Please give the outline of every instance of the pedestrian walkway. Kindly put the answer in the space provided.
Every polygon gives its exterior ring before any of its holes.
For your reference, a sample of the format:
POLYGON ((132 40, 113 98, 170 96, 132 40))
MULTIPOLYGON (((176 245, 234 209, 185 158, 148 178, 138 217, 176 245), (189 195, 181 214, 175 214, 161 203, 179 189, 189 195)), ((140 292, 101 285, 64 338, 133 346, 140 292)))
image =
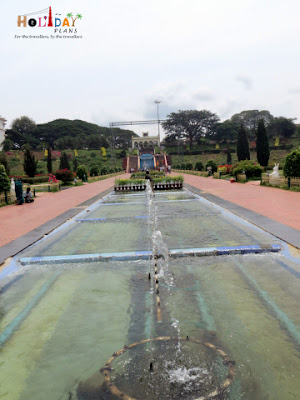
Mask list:
POLYGON ((275 188, 247 184, 231 183, 226 180, 200 177, 194 175, 184 174, 184 182, 201 190, 236 204, 295 229, 300 231, 300 192, 293 192, 275 188))
MULTIPOLYGON (((0 247, 14 240, 51 220, 56 217, 90 199, 99 194, 104 192, 108 189, 112 189, 116 177, 112 177, 106 179, 85 185, 76 187, 72 187, 62 191, 48 194, 41 197, 39 196, 36 198, 34 203, 28 204, 24 204, 20 206, 12 205, 0 208, 0 247)), ((129 177, 129 173, 128 176, 122 174, 122 178, 129 177)), ((82 211, 79 208, 78 212, 82 211)))

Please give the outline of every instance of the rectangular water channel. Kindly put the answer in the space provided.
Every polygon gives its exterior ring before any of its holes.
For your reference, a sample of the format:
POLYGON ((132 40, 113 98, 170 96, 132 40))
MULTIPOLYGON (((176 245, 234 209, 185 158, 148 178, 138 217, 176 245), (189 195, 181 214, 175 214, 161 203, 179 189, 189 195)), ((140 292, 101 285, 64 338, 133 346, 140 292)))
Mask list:
POLYGON ((300 398, 300 261, 284 252, 272 252, 272 246, 285 246, 279 240, 190 192, 184 190, 177 192, 158 192, 151 200, 151 208, 146 194, 112 194, 22 253, 14 259, 13 272, 7 275, 3 273, 0 285, 0 399, 62 400, 109 399, 131 398, 136 400, 201 399, 211 398, 233 400, 281 399, 290 400, 300 398), (118 261, 113 259, 113 254, 143 252, 148 255, 153 249, 152 237, 153 229, 161 233, 163 255, 165 249, 182 252, 184 257, 158 258, 156 262, 145 255, 143 260, 138 256, 118 261), (240 249, 239 245, 251 250, 253 246, 270 252, 258 254, 213 255, 196 257, 185 254, 186 249, 208 250, 221 248, 240 249), (111 253, 111 257, 106 261, 85 260, 84 256, 111 253), (100 372, 112 355, 122 349, 124 354, 116 354, 106 370, 100 372), (82 255, 81 261, 76 262, 71 257, 82 255), (158 271, 156 284, 154 277, 155 267, 158 271))

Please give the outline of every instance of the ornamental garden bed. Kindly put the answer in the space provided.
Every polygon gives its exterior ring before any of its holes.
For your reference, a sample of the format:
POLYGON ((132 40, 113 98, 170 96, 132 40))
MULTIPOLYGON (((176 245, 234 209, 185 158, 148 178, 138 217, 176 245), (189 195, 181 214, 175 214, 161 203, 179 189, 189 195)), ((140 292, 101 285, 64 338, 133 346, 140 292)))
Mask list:
MULTIPOLYGON (((116 192, 129 191, 141 191, 146 190, 146 186, 147 184, 145 179, 116 179, 114 189, 116 192)), ((183 186, 183 176, 173 176, 175 177, 153 178, 153 186, 154 190, 162 190, 181 189, 183 186)))

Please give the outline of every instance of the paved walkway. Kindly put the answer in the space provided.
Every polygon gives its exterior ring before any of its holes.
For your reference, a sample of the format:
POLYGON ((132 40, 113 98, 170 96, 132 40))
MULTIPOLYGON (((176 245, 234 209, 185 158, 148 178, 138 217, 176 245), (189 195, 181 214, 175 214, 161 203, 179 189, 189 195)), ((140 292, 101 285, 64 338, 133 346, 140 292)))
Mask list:
POLYGON ((255 185, 250 184, 231 183, 225 180, 210 178, 206 178, 188 174, 184 174, 184 182, 201 190, 204 192, 209 193, 253 211, 257 213, 295 229, 300 230, 300 192, 292 192, 280 189, 255 185))
MULTIPOLYGON (((60 192, 52 193, 36 198, 34 203, 28 204, 24 204, 21 206, 12 205, 0 208, 0 247, 14 240, 56 217, 72 208, 77 206, 91 198, 113 187, 115 177, 114 177, 81 186, 69 188, 60 192)), ((130 174, 124 175, 121 176, 125 178, 130 174)))

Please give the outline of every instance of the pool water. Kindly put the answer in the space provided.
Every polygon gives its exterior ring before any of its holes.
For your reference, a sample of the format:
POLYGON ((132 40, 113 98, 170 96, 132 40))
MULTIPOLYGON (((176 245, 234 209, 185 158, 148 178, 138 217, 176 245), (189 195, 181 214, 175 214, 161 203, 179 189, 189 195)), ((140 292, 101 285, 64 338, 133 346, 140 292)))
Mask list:
POLYGON ((113 193, 16 257, 7 275, 3 269, 0 288, 0 399, 68 400, 133 398, 140 399, 200 399, 213 398, 233 400, 281 399, 300 399, 300 261, 288 254, 285 244, 272 236, 186 190, 176 192, 159 192, 150 200, 144 193, 118 194, 113 193), (216 255, 199 257, 187 256, 180 258, 168 257, 166 250, 178 250, 224 246, 259 245, 263 248, 280 244, 284 250, 277 253, 216 255), (150 252, 159 249, 160 256, 157 260, 135 257, 131 259, 85 262, 84 255, 142 251, 150 252), (62 256, 60 260, 43 263, 43 256, 62 256), (80 262, 69 260, 70 255, 83 255, 80 262), (40 257, 41 262, 30 262, 30 257, 40 257))

